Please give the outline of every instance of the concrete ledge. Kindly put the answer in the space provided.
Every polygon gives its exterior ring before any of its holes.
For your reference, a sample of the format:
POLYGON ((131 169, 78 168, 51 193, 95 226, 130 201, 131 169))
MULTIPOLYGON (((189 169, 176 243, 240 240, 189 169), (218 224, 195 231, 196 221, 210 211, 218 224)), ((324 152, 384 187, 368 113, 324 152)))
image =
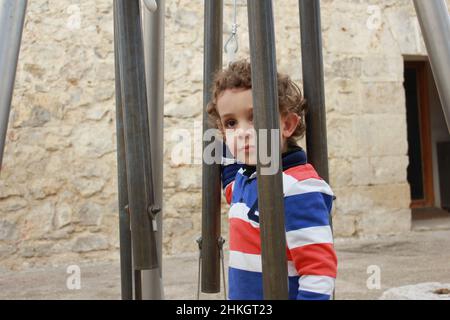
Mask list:
POLYGON ((424 283, 413 285, 411 285, 395 288, 390 289, 383 293, 379 300, 450 300, 450 283, 443 284, 436 282, 431 282, 429 283, 424 283))

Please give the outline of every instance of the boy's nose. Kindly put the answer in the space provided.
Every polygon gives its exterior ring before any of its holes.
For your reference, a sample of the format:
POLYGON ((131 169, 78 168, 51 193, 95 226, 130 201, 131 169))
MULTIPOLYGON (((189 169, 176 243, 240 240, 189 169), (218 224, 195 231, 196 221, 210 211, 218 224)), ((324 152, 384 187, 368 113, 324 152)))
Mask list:
POLYGON ((238 133, 239 138, 243 138, 241 139, 252 137, 254 133, 254 127, 251 125, 244 125, 239 128, 238 133))

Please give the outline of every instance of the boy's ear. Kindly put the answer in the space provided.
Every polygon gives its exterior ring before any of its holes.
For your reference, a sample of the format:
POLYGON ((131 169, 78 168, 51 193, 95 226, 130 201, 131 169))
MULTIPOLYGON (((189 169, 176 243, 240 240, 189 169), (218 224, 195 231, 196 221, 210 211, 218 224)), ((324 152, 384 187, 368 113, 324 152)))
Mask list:
POLYGON ((290 138, 295 131, 299 124, 301 120, 300 116, 295 113, 291 112, 284 116, 283 116, 281 120, 282 122, 282 127, 281 125, 282 132, 282 136, 285 138, 290 138))

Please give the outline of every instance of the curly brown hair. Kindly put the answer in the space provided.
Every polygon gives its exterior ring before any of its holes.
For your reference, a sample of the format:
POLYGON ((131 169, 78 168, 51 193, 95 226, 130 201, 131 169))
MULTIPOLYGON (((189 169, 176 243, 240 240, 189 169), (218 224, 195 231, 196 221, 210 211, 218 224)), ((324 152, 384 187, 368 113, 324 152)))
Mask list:
MULTIPOLYGON (((223 132, 220 116, 217 110, 217 102, 219 97, 228 89, 252 89, 251 72, 251 66, 250 62, 244 59, 231 63, 227 69, 219 71, 215 74, 212 89, 212 99, 207 107, 207 112, 209 116, 209 120, 211 127, 219 129, 223 132)), ((284 116, 290 113, 297 113, 300 117, 300 122, 293 134, 287 141, 288 146, 296 145, 296 141, 304 136, 306 129, 305 121, 304 121, 307 108, 305 100, 299 87, 292 81, 288 75, 277 73, 279 108, 280 114, 284 116)))

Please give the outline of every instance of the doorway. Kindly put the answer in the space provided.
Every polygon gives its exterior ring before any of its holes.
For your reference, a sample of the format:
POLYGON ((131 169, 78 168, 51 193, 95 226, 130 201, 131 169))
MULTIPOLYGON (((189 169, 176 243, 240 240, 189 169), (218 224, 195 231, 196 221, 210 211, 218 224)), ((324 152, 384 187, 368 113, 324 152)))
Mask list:
POLYGON ((418 61, 416 62, 406 62, 404 70, 404 83, 406 102, 407 123, 408 149, 409 164, 407 170, 407 179, 410 185, 411 195, 411 208, 422 208, 434 206, 434 198, 431 137, 430 122, 430 115, 428 99, 428 90, 427 65, 427 61, 418 61))

